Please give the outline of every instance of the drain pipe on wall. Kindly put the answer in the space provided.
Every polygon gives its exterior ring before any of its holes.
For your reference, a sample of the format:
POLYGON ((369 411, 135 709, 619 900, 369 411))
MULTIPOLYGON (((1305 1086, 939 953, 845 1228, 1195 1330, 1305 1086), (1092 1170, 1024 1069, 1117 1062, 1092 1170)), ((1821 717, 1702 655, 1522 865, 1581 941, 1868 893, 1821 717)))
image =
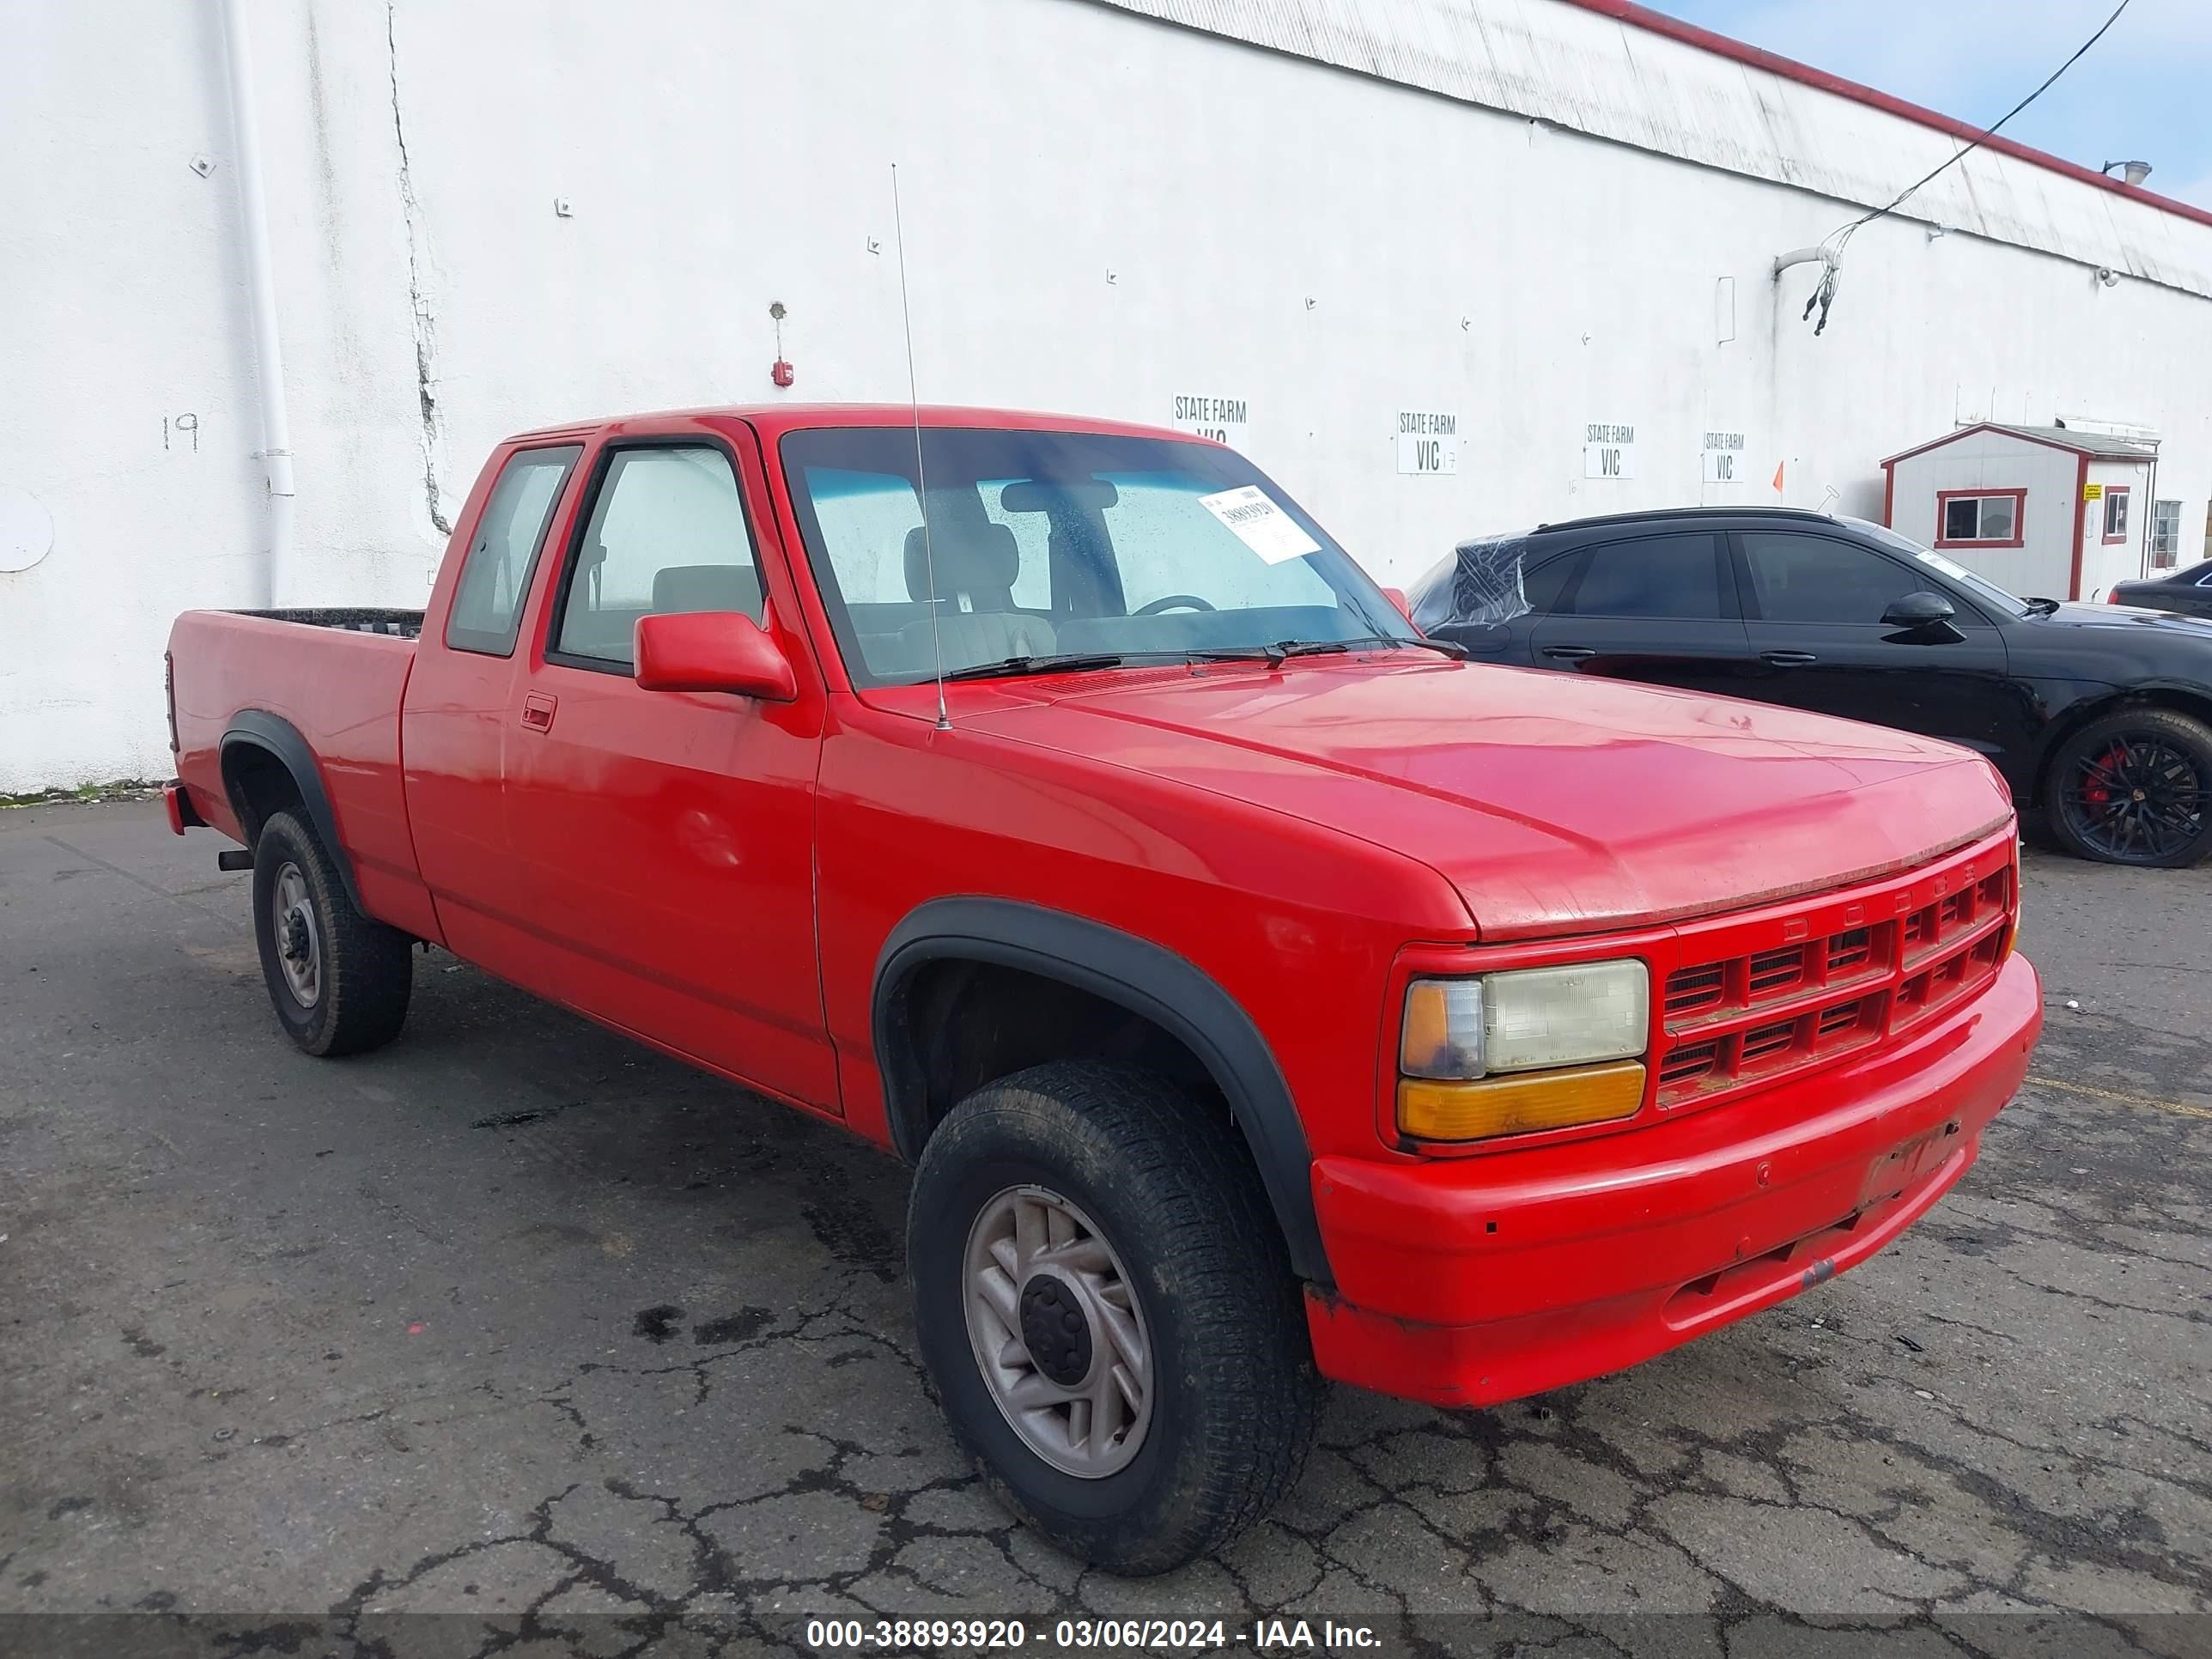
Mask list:
POLYGON ((228 57, 230 106, 236 155, 242 241, 252 320, 260 409, 262 447, 269 495, 268 544, 264 578, 264 604, 277 605, 290 575, 295 491, 273 266, 267 221, 250 47, 243 0, 223 0, 222 20, 228 57))

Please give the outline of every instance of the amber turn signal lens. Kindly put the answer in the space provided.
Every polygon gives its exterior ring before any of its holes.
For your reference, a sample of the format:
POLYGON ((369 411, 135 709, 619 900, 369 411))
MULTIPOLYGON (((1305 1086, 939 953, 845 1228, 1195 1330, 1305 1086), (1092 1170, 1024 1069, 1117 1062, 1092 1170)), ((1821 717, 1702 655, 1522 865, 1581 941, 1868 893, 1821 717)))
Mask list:
POLYGON ((1633 1115, 1643 1103, 1646 1071, 1642 1062, 1630 1061, 1560 1071, 1507 1075, 1475 1081, 1437 1081, 1406 1078, 1398 1085, 1397 1113, 1400 1129, 1409 1137, 1432 1141, 1468 1141, 1614 1121, 1633 1115))
POLYGON ((2007 927, 2004 953, 2008 957, 2017 950, 2019 936, 2024 909, 2024 896, 2022 878, 2022 854, 2021 844, 2016 839, 2014 860, 2011 869, 2011 890, 2012 914, 2007 927))
POLYGON ((1479 978, 1415 980, 1408 986, 1401 1033, 1400 1068, 1403 1076, 1442 1079, 1480 1077, 1484 1071, 1484 981, 1479 978))

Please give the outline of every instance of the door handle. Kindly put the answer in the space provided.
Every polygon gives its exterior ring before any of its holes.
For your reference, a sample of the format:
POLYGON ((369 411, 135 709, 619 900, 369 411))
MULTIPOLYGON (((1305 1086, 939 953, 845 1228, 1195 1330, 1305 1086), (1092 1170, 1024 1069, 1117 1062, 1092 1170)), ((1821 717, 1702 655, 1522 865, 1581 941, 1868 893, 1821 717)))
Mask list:
POLYGON ((1819 659, 1814 653, 1799 651, 1778 650, 1761 653, 1761 660, 1771 665, 1778 667, 1791 667, 1812 665, 1819 659))
POLYGON ((1577 662, 1586 660, 1595 656, 1596 653, 1594 648, 1571 645, 1542 647, 1540 653, 1548 658, 1563 661, 1577 662))
POLYGON ((520 720, 525 728, 540 732, 550 731, 557 705, 557 699, 551 695, 534 692, 526 695, 522 703, 520 720))

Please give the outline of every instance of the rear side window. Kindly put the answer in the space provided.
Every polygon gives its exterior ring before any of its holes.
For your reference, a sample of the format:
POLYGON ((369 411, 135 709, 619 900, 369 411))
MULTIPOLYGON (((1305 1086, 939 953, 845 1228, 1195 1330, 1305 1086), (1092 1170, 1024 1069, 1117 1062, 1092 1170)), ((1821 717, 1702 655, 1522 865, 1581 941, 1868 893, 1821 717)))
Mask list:
POLYGON ((1819 537, 1788 532, 1745 532, 1739 536, 1760 617, 1779 623, 1878 624, 1891 603, 1905 594, 1934 588, 1903 563, 1867 549, 1819 537))
POLYGON ((1524 595, 1529 608, 1538 614, 1547 614, 1556 609, 1565 581, 1578 562, 1575 556, 1568 555, 1525 570, 1523 575, 1524 595))
POLYGON ((1571 600, 1572 613, 1581 617, 1722 620, 1729 614, 1723 609, 1715 538, 1709 533, 1654 537, 1604 544, 1592 549, 1571 600))
POLYGON ((505 465, 475 530, 447 624, 445 641, 448 648, 510 657, 515 647, 523 602, 530 586, 536 560, 565 482, 581 449, 579 446, 519 451, 505 465))
POLYGON ((754 550, 732 465, 720 447, 703 444, 641 447, 615 451, 604 471, 568 580, 553 649, 564 656, 628 667, 633 661, 635 624, 643 615, 690 612, 740 612, 759 622, 765 609, 754 550))

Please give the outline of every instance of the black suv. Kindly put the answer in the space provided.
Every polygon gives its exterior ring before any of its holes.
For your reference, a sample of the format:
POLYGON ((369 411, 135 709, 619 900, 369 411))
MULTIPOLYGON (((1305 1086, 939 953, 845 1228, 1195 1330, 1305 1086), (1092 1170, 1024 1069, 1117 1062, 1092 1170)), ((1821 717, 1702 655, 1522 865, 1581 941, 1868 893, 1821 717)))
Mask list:
POLYGON ((2018 599, 1944 556, 1869 521, 1796 509, 1674 509, 1585 519, 1465 542, 1410 590, 1413 619, 1433 637, 1457 642, 1480 660, 1606 676, 1765 702, 1869 721, 1960 743, 1986 755, 2024 805, 2040 805, 2058 840, 2086 858, 2163 868, 2194 864, 2212 850, 2212 621, 2136 608, 2018 599))

